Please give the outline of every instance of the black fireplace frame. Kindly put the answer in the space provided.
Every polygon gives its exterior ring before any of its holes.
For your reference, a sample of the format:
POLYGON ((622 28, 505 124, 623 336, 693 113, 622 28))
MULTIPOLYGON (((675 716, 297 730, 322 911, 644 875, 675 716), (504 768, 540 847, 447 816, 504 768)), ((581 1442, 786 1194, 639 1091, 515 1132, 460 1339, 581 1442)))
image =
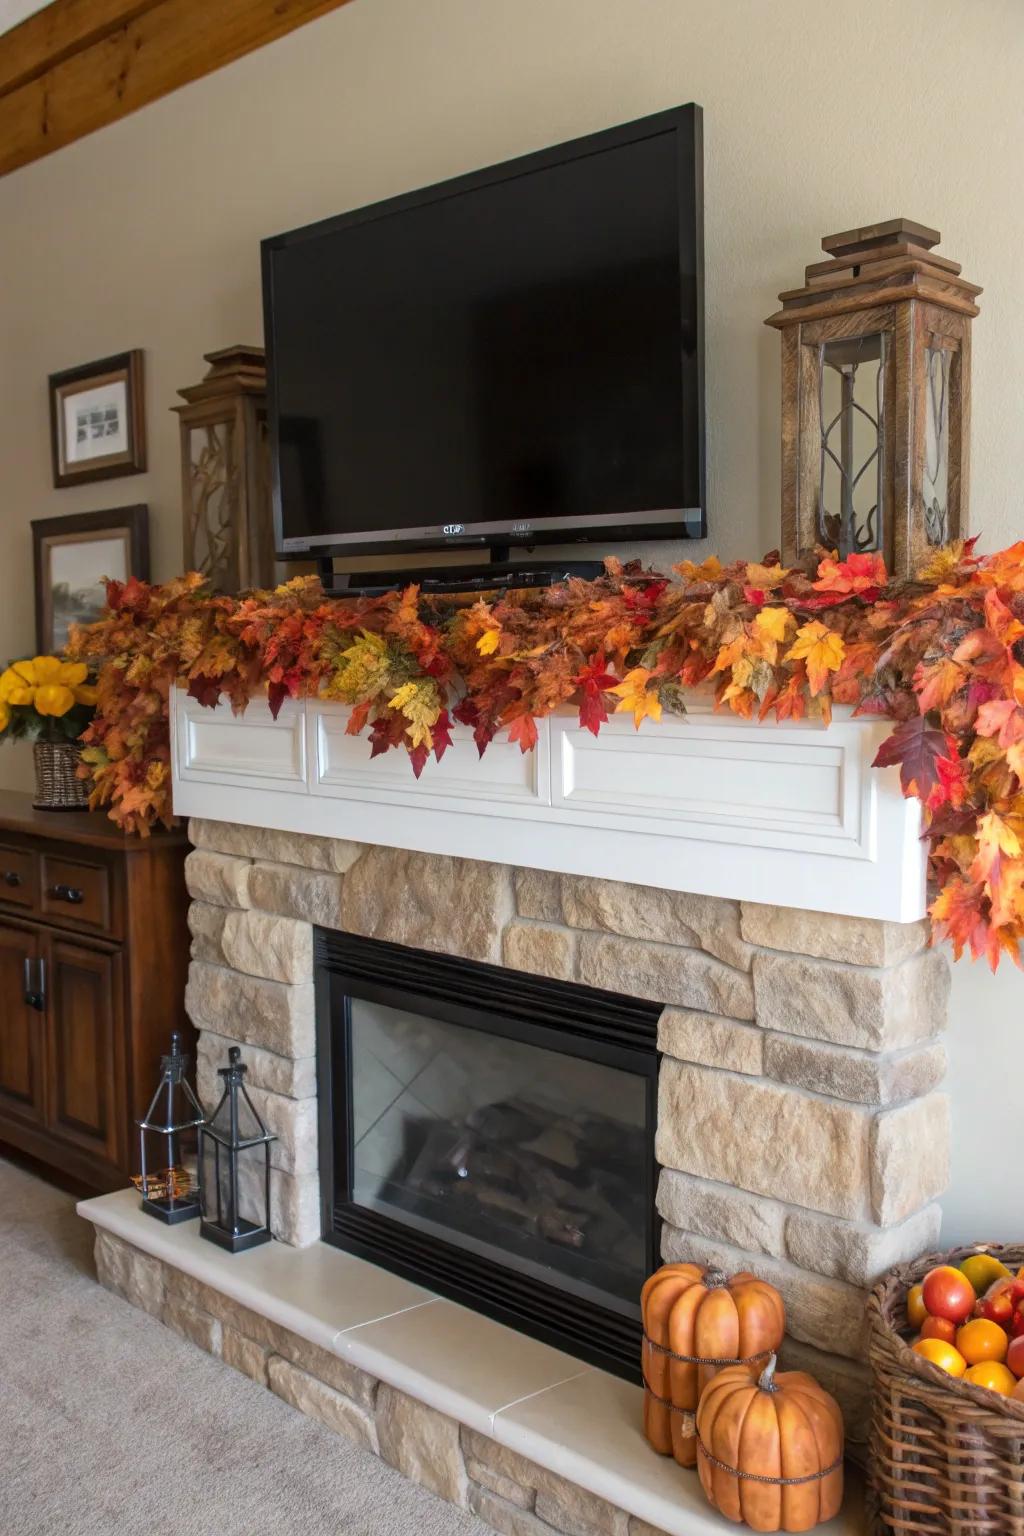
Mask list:
POLYGON ((652 1133, 645 1172, 648 1221, 647 1273, 660 1264, 660 1224, 655 1205, 658 1166, 654 1154, 658 1078, 657 1021, 662 1005, 586 986, 320 928, 315 936, 317 1056, 322 1233, 324 1240, 628 1380, 640 1381, 640 1302, 626 1314, 544 1282, 352 1201, 351 998, 356 997, 389 1005, 407 1005, 412 993, 417 1011, 443 1021, 480 1029, 479 1005, 484 1004, 488 1032, 617 1067, 646 1079, 646 1119, 652 1133), (348 1135, 335 1134, 336 1126, 347 1126, 348 1135))

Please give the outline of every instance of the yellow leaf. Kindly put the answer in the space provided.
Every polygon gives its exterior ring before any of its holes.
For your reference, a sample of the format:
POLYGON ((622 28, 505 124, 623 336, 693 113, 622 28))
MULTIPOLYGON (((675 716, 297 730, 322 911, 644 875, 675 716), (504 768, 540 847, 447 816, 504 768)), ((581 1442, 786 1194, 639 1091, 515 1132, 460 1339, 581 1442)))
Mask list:
POLYGON ((782 584, 789 573, 787 568, 780 566, 767 566, 756 563, 747 564, 745 576, 746 585, 753 588, 763 590, 770 590, 782 584))
POLYGON ((845 655, 845 646, 841 636, 830 631, 819 620, 800 626, 793 645, 786 654, 786 660, 805 660, 811 695, 816 696, 826 684, 828 673, 838 671, 845 655))
POLYGON ((485 656, 492 654, 498 649, 500 642, 500 629, 488 629, 477 640, 477 649, 480 655, 485 656))
POLYGON ((1008 820, 995 811, 990 811, 980 819, 978 829, 979 844, 983 847, 997 847, 1007 858, 1017 858, 1021 852, 1020 839, 1008 820))
POLYGON ((399 687, 389 701, 389 707, 400 710, 408 722, 406 733, 414 746, 425 746, 429 751, 433 745, 431 728, 436 722, 441 712, 441 705, 436 686, 431 679, 410 681, 399 687))
POLYGON ((644 719, 649 717, 656 721, 661 720, 662 706, 657 688, 649 689, 647 685, 653 672, 645 668, 640 667, 629 670, 622 682, 608 691, 619 696, 620 701, 616 706, 615 713, 632 711, 637 730, 644 719))
POLYGON ((754 627, 761 638, 777 642, 784 642, 790 624, 794 622, 793 616, 788 609, 777 607, 773 608, 765 607, 760 610, 754 620, 754 627))
POLYGON ((685 579, 694 581, 713 580, 720 576, 723 568, 719 559, 712 555, 701 564, 686 559, 678 564, 673 568, 685 579))

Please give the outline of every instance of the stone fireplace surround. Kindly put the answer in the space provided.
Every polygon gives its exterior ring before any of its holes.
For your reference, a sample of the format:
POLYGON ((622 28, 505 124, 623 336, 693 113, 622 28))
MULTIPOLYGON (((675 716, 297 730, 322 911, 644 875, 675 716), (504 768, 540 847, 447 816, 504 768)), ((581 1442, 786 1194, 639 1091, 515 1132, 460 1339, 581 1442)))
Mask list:
MULTIPOLYGON (((302 1248, 320 1237, 312 928, 327 927, 618 991, 661 1002, 659 1108, 656 1144, 664 1256, 754 1271, 776 1284, 786 1300, 789 1331, 784 1364, 811 1370, 841 1402, 855 1458, 864 1442, 868 1378, 861 1360, 863 1302, 872 1279, 892 1264, 936 1246, 949 1157, 949 1105, 941 1091, 948 975, 944 958, 927 948, 927 926, 823 914, 221 822, 193 819, 187 869, 194 950, 186 1006, 199 1031, 198 1084, 209 1105, 230 1043, 243 1045, 254 1102, 277 1137, 272 1156, 272 1226, 282 1242, 302 1248)), ((549 1531, 643 1532, 653 1528, 584 1488, 552 1492, 556 1478, 462 1426, 460 1473, 441 1487, 412 1448, 423 1434, 401 1424, 366 1429, 365 1384, 310 1360, 308 1346, 266 1343, 267 1324, 235 1328, 222 1296, 142 1254, 98 1220, 100 1277, 300 1406, 330 1421, 512 1536, 540 1536, 549 1531), (360 1413, 334 1403, 339 1391, 360 1413)))

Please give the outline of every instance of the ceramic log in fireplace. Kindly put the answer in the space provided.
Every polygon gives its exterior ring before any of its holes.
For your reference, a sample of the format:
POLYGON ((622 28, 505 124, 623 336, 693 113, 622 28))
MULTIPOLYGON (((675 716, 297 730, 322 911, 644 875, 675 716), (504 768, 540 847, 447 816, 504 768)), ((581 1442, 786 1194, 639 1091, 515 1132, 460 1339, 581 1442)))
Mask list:
POLYGON ((658 1006, 618 994, 321 929, 315 946, 323 1215, 327 1240, 625 1376, 636 1377, 639 1354, 639 1290, 658 1258, 654 1150, 658 1006))

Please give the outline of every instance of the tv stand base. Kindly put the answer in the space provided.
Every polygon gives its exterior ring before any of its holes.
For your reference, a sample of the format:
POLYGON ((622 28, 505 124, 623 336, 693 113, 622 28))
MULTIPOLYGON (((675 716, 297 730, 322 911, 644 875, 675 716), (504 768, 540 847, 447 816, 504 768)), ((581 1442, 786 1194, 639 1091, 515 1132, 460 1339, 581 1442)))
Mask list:
POLYGON ((496 560, 485 564, 411 569, 388 572, 334 572, 332 559, 323 559, 316 563, 325 591, 338 595, 373 596, 411 584, 418 584, 424 592, 441 594, 550 586, 571 576, 592 580, 600 576, 604 569, 602 561, 577 561, 541 562, 496 560))

